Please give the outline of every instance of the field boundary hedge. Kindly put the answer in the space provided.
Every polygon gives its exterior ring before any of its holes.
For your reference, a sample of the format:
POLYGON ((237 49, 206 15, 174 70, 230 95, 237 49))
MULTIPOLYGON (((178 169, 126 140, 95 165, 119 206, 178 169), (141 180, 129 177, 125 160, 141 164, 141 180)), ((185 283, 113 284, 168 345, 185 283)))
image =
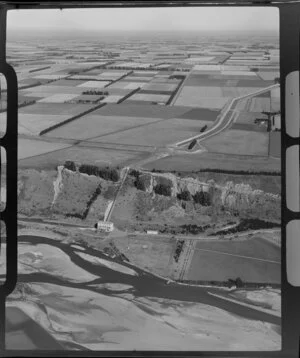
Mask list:
POLYGON ((45 67, 44 67, 36 69, 29 70, 29 74, 30 73, 36 72, 48 69, 52 68, 50 67, 52 66, 47 66, 45 67))
POLYGON ((137 88, 133 90, 122 98, 117 102, 118 104, 123 102, 130 97, 136 93, 142 88, 140 87, 137 88))
POLYGON ((90 113, 106 105, 106 103, 101 103, 101 104, 94 107, 88 110, 77 115, 66 120, 49 127, 43 130, 39 133, 39 135, 43 135, 66 124, 81 117, 90 113))
MULTIPOLYGON (((187 171, 189 172, 181 171, 174 171, 176 170, 167 171, 174 174, 179 173, 189 173, 189 174, 206 173, 204 172, 211 173, 229 174, 236 175, 254 175, 275 176, 281 176, 282 174, 281 172, 275 171, 248 171, 238 170, 216 169, 200 169, 197 171, 187 171)), ((148 170, 149 172, 158 173, 164 173, 165 171, 158 169, 151 169, 153 170, 148 170)))
MULTIPOLYGON (((179 280, 173 280, 179 283, 189 284, 198 285, 208 285, 220 287, 231 287, 235 285, 229 280, 227 281, 218 281, 210 280, 212 281, 198 280, 183 280, 177 279, 179 280)), ((281 284, 279 283, 269 283, 265 282, 261 283, 255 282, 245 282, 243 281, 241 286, 237 287, 240 288, 259 288, 263 287, 264 288, 268 287, 275 288, 281 288, 281 284)))

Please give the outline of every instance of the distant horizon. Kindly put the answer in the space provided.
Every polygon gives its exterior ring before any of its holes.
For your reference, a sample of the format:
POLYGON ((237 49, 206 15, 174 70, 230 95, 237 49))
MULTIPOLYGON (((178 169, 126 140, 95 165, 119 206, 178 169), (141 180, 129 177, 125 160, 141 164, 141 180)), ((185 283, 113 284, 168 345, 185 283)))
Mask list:
POLYGON ((197 38, 215 38, 220 41, 224 40, 245 39, 251 38, 253 40, 265 39, 279 40, 279 35, 276 31, 248 30, 241 31, 235 30, 222 31, 202 30, 146 30, 142 31, 124 30, 95 30, 67 29, 59 30, 51 28, 32 29, 28 29, 21 30, 8 28, 7 33, 7 41, 30 39, 37 38, 35 39, 47 38, 53 40, 65 39, 69 40, 76 39, 84 39, 88 38, 92 40, 101 37, 105 37, 117 40, 121 38, 136 39, 156 38, 160 36, 164 39, 196 37, 197 38))
POLYGON ((72 32, 77 30, 90 32, 100 31, 104 32, 121 31, 125 33, 136 32, 150 33, 154 31, 162 33, 167 32, 178 32, 182 33, 191 32, 220 33, 218 32, 233 33, 239 32, 246 33, 279 33, 279 13, 278 8, 251 7, 170 7, 152 8, 116 8, 94 9, 40 10, 12 10, 8 12, 7 24, 9 31, 37 31, 42 32, 47 31, 72 32))

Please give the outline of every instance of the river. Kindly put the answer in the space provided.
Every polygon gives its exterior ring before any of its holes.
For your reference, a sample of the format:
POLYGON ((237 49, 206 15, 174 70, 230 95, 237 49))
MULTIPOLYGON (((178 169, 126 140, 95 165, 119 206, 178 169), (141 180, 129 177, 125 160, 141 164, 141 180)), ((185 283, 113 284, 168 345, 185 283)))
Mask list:
POLYGON ((83 245, 77 245, 78 248, 73 247, 69 244, 64 244, 57 240, 39 236, 29 236, 23 235, 18 237, 19 243, 25 243, 33 245, 44 244, 50 245, 59 249, 68 255, 72 262, 89 273, 99 277, 95 280, 83 283, 76 283, 70 282, 46 273, 39 272, 27 274, 19 274, 18 278, 18 282, 38 282, 49 283, 76 288, 86 289, 95 292, 110 295, 115 294, 110 290, 100 289, 96 287, 90 287, 95 284, 118 283, 132 286, 131 293, 138 297, 151 297, 206 304, 212 306, 225 310, 230 313, 248 319, 262 321, 281 326, 281 318, 267 313, 210 295, 209 292, 216 292, 212 289, 207 287, 186 286, 174 283, 167 284, 167 280, 158 277, 133 266, 127 263, 112 259, 106 256, 97 250, 83 245), (136 276, 126 274, 112 269, 105 266, 90 262, 82 258, 77 253, 82 252, 104 260, 118 263, 129 268, 133 269, 137 272, 136 276))

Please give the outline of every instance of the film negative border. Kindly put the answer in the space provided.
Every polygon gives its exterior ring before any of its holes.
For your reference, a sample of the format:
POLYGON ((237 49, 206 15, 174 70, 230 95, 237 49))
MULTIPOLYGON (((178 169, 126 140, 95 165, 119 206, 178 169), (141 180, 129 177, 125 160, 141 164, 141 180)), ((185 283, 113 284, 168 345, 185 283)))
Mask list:
POLYGON ((6 10, 0 7, 0 73, 6 78, 7 86, 7 119, 6 132, 1 140, 1 147, 5 149, 7 161, 6 166, 7 196, 6 208, 1 213, 1 220, 5 223, 7 236, 6 265, 6 277, 5 281, 0 287, 0 350, 4 349, 5 331, 5 298, 14 290, 17 280, 17 145, 18 141, 17 122, 18 95, 17 86, 17 77, 15 71, 10 65, 6 63, 6 10))
MULTIPOLYGON (((282 197, 282 340, 282 350, 277 352, 156 352, 160 356, 212 356, 287 357, 298 357, 300 353, 299 349, 300 333, 300 312, 299 308, 300 296, 300 265, 300 231, 299 188, 299 105, 300 21, 300 2, 293 3, 280 1, 252 1, 254 6, 274 6, 279 8, 280 14, 280 56, 282 129, 281 133, 282 197)), ((7 131, 0 144, 7 150, 7 205, 1 216, 7 227, 7 255, 9 263, 7 270, 7 278, 5 284, 0 287, 0 350, 5 350, 5 299, 14 289, 17 279, 17 114, 17 79, 14 71, 5 61, 6 21, 6 5, 3 1, 0 10, 0 72, 6 77, 8 89, 7 131)), ((119 2, 115 7, 155 6, 249 6, 251 1, 233 1, 229 4, 211 1, 209 5, 206 1, 188 1, 171 2, 159 1, 135 2, 119 2)), ((24 3, 24 8, 48 8, 101 7, 101 2, 90 3, 77 1, 63 2, 41 2, 24 3)), ((53 356, 54 352, 44 351, 5 351, 6 355, 38 356, 42 355, 53 356)), ((111 352, 107 351, 104 355, 115 356, 133 355, 138 356, 152 356, 154 352, 111 352)), ((8 1, 8 8, 23 8, 20 1, 8 1)), ((102 356, 105 352, 89 351, 88 356, 102 356)), ((56 351, 55 355, 69 356, 71 352, 63 351, 56 351)), ((85 353, 72 351, 72 355, 81 357, 85 353)), ((112 2, 103 2, 103 7, 110 7, 112 2)))

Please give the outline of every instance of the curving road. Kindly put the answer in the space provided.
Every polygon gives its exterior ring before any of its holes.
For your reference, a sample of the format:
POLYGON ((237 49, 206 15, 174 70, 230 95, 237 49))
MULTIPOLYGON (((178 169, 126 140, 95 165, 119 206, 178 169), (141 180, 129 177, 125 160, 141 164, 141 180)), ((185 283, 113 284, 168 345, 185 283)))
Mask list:
POLYGON ((226 107, 224 111, 215 125, 211 128, 205 132, 176 143, 175 142, 175 147, 180 147, 185 145, 189 143, 194 139, 201 140, 201 141, 206 139, 217 134, 231 126, 234 121, 235 115, 234 109, 235 109, 238 102, 239 101, 246 98, 256 96, 263 93, 270 91, 272 89, 279 87, 279 84, 275 84, 262 89, 249 94, 237 97, 232 99, 225 107, 226 107))

